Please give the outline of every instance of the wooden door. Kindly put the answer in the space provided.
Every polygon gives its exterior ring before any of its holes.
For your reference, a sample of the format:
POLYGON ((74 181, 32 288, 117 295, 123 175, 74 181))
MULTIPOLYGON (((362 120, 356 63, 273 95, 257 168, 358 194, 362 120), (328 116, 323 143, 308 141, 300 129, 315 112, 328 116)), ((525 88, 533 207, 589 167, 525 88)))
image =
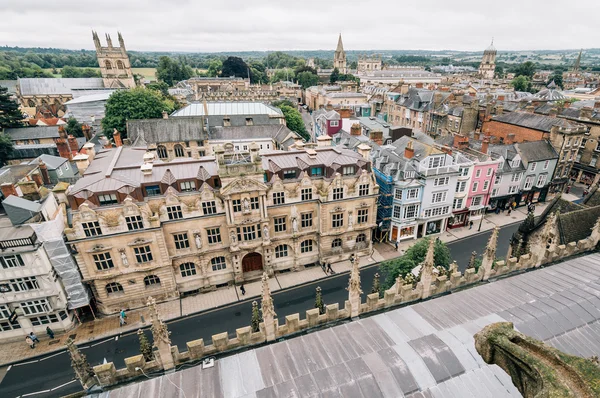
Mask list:
POLYGON ((243 271, 244 272, 258 271, 263 269, 262 259, 262 255, 254 252, 255 253, 250 253, 246 255, 243 259, 242 263, 243 271))

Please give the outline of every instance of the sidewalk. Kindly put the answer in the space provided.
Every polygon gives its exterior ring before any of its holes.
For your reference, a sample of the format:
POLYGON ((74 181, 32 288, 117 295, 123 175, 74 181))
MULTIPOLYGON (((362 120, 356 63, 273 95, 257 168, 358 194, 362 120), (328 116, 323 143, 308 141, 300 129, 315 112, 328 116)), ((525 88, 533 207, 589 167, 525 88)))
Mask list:
MULTIPOLYGON (((118 315, 103 317, 90 322, 85 322, 69 332, 56 336, 54 340, 49 340, 47 336, 38 336, 41 341, 33 350, 23 341, 3 343, 0 352, 0 366, 17 361, 65 349, 65 341, 71 336, 79 346, 94 340, 113 337, 117 335, 149 326, 149 316, 144 308, 127 311, 127 325, 119 327, 118 315)), ((180 300, 174 300, 156 305, 164 320, 166 321, 253 298, 260 299, 262 282, 259 280, 244 284, 247 293, 243 297, 238 287, 231 286, 206 293, 186 297, 180 300)), ((268 281, 272 293, 287 288, 303 284, 327 277, 321 267, 315 266, 301 271, 281 274, 277 274, 268 281)), ((363 267, 385 259, 375 250, 370 257, 360 257, 359 267, 363 267)), ((332 269, 337 273, 350 271, 351 265, 349 260, 336 263, 332 263, 332 269)))

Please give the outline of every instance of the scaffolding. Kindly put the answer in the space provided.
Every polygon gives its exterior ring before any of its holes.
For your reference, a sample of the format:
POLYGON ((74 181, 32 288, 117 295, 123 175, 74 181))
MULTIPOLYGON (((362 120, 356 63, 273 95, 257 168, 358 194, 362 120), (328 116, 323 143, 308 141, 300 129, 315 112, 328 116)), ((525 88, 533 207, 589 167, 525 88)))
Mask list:
POLYGON ((374 168, 376 180, 379 186, 379 192, 377 212, 377 224, 380 232, 379 241, 386 240, 390 230, 393 204, 394 184, 393 177, 387 175, 374 168))

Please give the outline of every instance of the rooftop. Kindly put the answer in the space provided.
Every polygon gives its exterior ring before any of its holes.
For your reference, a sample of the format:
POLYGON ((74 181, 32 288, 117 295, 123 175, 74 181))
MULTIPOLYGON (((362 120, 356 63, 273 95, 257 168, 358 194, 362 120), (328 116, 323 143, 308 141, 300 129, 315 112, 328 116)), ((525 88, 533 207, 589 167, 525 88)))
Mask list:
POLYGON ((31 95, 40 95, 44 94, 57 95, 63 94, 64 95, 74 95, 73 90, 89 90, 104 89, 103 78, 19 78, 18 83, 21 94, 26 96, 31 95))
POLYGON ((59 138, 59 126, 56 125, 52 126, 41 126, 33 127, 11 128, 6 128, 4 131, 5 134, 9 135, 12 141, 16 141, 33 139, 50 138, 59 138))
MULTIPOLYGON (((264 114, 276 116, 282 116, 283 114, 279 109, 263 103, 257 102, 207 102, 208 115, 225 115, 229 116, 236 115, 247 115, 264 114)), ((174 112, 171 116, 175 117, 186 116, 205 116, 204 103, 193 103, 185 107, 174 112)))
POLYGON ((578 123, 570 122, 565 119, 535 114, 527 112, 517 112, 519 111, 502 114, 502 115, 492 117, 493 121, 501 122, 528 128, 545 132, 550 132, 553 126, 556 126, 569 129, 585 129, 585 126, 578 123))

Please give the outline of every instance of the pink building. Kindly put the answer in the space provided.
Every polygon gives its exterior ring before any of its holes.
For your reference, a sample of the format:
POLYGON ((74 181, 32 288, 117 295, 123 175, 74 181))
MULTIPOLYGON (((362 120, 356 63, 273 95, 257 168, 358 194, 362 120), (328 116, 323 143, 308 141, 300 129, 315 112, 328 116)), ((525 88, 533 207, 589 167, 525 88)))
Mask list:
POLYGON ((342 127, 342 122, 340 114, 333 110, 328 111, 323 111, 323 113, 317 116, 316 120, 317 128, 317 135, 322 135, 326 134, 332 136, 339 132, 342 127))
POLYGON ((474 164, 470 187, 467 197, 467 205, 469 208, 469 217, 470 221, 479 220, 485 212, 485 209, 489 203, 490 198, 493 187, 496 172, 498 168, 499 162, 491 159, 489 156, 478 152, 479 158, 474 164))

